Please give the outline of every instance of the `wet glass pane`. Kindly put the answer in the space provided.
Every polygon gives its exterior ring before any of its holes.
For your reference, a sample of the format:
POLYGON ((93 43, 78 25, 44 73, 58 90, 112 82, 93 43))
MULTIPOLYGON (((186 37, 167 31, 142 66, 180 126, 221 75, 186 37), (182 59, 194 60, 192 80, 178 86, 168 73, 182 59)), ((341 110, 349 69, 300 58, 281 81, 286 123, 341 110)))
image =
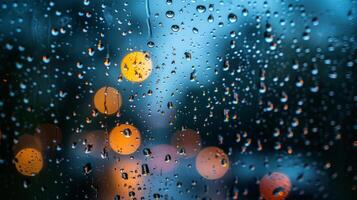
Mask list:
POLYGON ((0 199, 70 199, 139 200, 143 199, 248 200, 357 200, 357 195, 357 4, 356 0, 101 0, 65 0, 57 1, 35 0, 1 0, 0 5, 0 163, 0 199))

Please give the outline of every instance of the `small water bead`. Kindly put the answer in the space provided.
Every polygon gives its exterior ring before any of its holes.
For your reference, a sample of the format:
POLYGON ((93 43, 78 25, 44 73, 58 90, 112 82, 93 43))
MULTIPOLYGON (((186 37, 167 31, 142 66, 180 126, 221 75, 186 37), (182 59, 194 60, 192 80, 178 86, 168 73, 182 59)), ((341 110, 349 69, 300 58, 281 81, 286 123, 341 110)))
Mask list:
POLYGON ((150 174, 150 172, 148 164, 143 164, 141 167, 142 175, 146 176, 150 174))
POLYGON ((227 167, 228 165, 228 160, 223 158, 221 161, 221 165, 224 167, 227 167))
POLYGON ((214 18, 213 15, 209 15, 207 19, 207 20, 209 23, 213 23, 214 22, 214 18))
POLYGON ((285 19, 281 19, 280 21, 280 25, 283 26, 287 25, 286 24, 286 23, 285 19))
POLYGON ((236 41, 234 40, 233 39, 230 43, 231 50, 232 49, 236 47, 236 41))
POLYGON ((248 16, 249 12, 248 13, 248 9, 244 8, 242 11, 242 15, 244 16, 248 16))
POLYGON ((237 36, 237 33, 235 31, 231 31, 230 34, 231 37, 233 38, 237 36))
POLYGON ((150 157, 152 154, 151 150, 148 148, 144 148, 143 151, 144 156, 146 157, 150 157))
POLYGON ((277 46, 277 43, 275 42, 271 42, 270 45, 270 49, 272 50, 276 50, 277 46))
POLYGON ((308 32, 304 32, 302 36, 303 40, 305 40, 306 41, 310 39, 310 36, 308 32))
POLYGON ((56 36, 60 33, 59 32, 56 28, 52 28, 51 30, 51 34, 54 36, 56 36))
POLYGON ((88 54, 89 56, 93 56, 94 54, 94 49, 92 48, 88 48, 88 54))
POLYGON ((103 45, 101 40, 99 40, 97 46, 97 48, 99 51, 103 51, 104 49, 104 45, 103 45))
POLYGON ((104 159, 108 158, 108 152, 106 148, 103 148, 101 152, 101 158, 104 159))
POLYGON ((191 60, 192 58, 192 54, 190 52, 186 52, 184 53, 185 55, 186 60, 191 60))
POLYGON ((227 59, 224 63, 223 67, 223 71, 228 71, 230 67, 229 59, 228 61, 227 59))
POLYGON ((131 130, 128 128, 127 128, 123 130, 123 135, 124 133, 125 137, 130 137, 132 134, 131 130))
POLYGON ((83 3, 86 7, 87 6, 90 4, 90 0, 84 0, 83 3))
POLYGON ((168 109, 173 109, 174 105, 173 107, 173 102, 171 100, 170 103, 169 101, 167 105, 168 109))
POLYGON ((171 28, 172 31, 177 32, 181 29, 180 28, 178 25, 172 25, 171 28))
POLYGON ((165 157, 165 162, 167 163, 171 161, 171 159, 172 159, 170 154, 167 154, 165 157))
POLYGON ((282 192, 283 194, 285 189, 282 187, 278 187, 273 190, 273 195, 276 196, 281 196, 282 192))
POLYGON ((272 32, 272 25, 270 23, 266 23, 266 31, 268 32, 272 32))
POLYGON ((228 19, 231 23, 235 23, 237 20, 237 16, 235 14, 231 13, 228 15, 228 19))
POLYGON ((87 144, 85 148, 85 153, 87 154, 92 152, 93 146, 92 144, 87 144))
POLYGON ((190 75, 190 81, 192 81, 192 82, 196 80, 197 76, 196 74, 196 70, 193 70, 190 75))
POLYGON ((128 173, 124 172, 122 172, 121 175, 122 179, 127 180, 128 180, 128 173))
POLYGON ((156 44, 152 41, 148 41, 147 45, 149 48, 153 48, 155 45, 156 44))
POLYGON ((173 18, 175 15, 176 14, 172 11, 170 10, 166 12, 166 17, 171 18, 173 18))
POLYGON ((23 181, 23 186, 25 189, 29 188, 31 184, 30 180, 26 179, 23 181))
POLYGON ((88 163, 83 167, 83 171, 85 175, 87 175, 91 173, 92 171, 92 167, 91 163, 88 163))
POLYGON ((132 199, 136 199, 135 196, 136 195, 134 191, 130 191, 129 193, 129 197, 132 199))
POLYGON ((50 62, 50 57, 48 56, 43 56, 42 58, 43 62, 47 64, 48 63, 50 62))
POLYGON ((105 58, 104 61, 104 65, 107 67, 109 67, 111 63, 110 60, 110 58, 105 58))
POLYGON ((128 99, 130 101, 128 102, 133 102, 134 100, 134 95, 130 95, 128 99))
POLYGON ((273 35, 270 33, 266 31, 265 33, 264 31, 264 37, 266 42, 269 43, 273 41, 273 35))
POLYGON ((159 200, 160 198, 160 194, 156 193, 154 195, 153 193, 154 200, 159 200))
POLYGON ((314 26, 320 25, 319 24, 319 18, 317 17, 313 17, 312 22, 314 26))
POLYGON ((76 141, 75 143, 74 141, 71 146, 72 149, 75 149, 77 145, 76 141))
POLYGON ((186 155, 186 153, 185 148, 181 147, 182 148, 179 148, 177 153, 182 156, 186 155))
POLYGON ((214 10, 214 4, 209 4, 208 10, 211 12, 215 11, 214 10))
POLYGON ((198 5, 196 8, 196 10, 200 13, 204 13, 206 11, 206 7, 202 5, 198 5))

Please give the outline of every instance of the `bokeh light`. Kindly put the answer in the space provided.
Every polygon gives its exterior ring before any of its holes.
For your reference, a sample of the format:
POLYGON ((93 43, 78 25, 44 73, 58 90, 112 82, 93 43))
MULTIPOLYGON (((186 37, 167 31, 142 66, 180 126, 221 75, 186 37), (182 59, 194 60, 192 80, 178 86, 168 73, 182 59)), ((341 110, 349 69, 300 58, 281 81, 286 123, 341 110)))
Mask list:
POLYGON ((291 183, 289 177, 282 173, 274 172, 266 175, 260 180, 260 193, 262 197, 266 200, 285 200, 288 195, 289 195, 291 188, 291 183))
POLYGON ((34 176, 36 175, 42 170, 43 166, 43 158, 41 152, 33 148, 24 148, 17 153, 14 159, 15 166, 19 173, 26 176, 34 176))
POLYGON ((152 71, 152 62, 149 53, 145 52, 134 51, 136 52, 131 52, 126 55, 123 59, 121 63, 121 72, 125 78, 129 81, 134 82, 141 82, 146 80, 150 75, 152 71))
POLYGON ((217 147, 206 147, 200 151, 196 158, 196 168, 200 175, 205 178, 211 180, 222 178, 227 172, 229 168, 229 159, 227 155, 225 154, 223 150, 217 147))
POLYGON ((139 147, 141 143, 141 135, 138 129, 132 125, 126 124, 122 124, 112 129, 109 135, 109 142, 110 146, 113 150, 114 151, 120 154, 126 155, 134 153, 139 147))
POLYGON ((179 155, 181 155, 186 158, 190 158, 194 156, 200 151, 201 147, 201 142, 199 134, 195 131, 191 129, 185 129, 187 130, 178 131, 174 134, 171 140, 173 145, 177 148, 177 151, 179 155))
POLYGON ((172 171, 174 168, 178 166, 178 158, 176 149, 172 146, 167 144, 160 144, 150 148, 152 153, 149 161, 149 165, 156 175, 172 171))
POLYGON ((122 105, 122 99, 121 95, 118 90, 112 87, 108 87, 107 86, 100 88, 96 93, 94 97, 94 105, 97 110, 102 113, 107 115, 111 115, 117 113, 122 105))

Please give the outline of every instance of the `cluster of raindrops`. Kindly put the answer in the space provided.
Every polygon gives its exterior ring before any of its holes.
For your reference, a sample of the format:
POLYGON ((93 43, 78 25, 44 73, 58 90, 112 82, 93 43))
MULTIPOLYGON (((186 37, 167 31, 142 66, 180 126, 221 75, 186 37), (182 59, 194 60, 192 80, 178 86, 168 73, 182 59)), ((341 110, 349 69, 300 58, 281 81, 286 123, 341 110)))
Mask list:
POLYGON ((18 0, 0 2, 0 57, 2 61, 0 68, 0 159, 2 192, 10 191, 9 199, 166 199, 258 199, 273 200, 306 199, 354 199, 357 189, 356 159, 353 155, 357 148, 356 132, 357 128, 357 98, 356 81, 357 51, 356 24, 357 2, 353 0, 338 3, 332 0, 321 3, 299 0, 228 1, 220 0, 208 0, 78 1, 35 1, 18 0))

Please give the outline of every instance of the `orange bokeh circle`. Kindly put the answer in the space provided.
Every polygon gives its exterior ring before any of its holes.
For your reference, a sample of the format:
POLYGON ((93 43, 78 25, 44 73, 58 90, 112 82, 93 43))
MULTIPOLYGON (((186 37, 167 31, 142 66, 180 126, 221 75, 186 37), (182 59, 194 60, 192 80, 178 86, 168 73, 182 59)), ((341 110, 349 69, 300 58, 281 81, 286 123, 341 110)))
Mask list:
POLYGON ((116 152, 123 155, 126 155, 134 153, 139 147, 141 143, 141 136, 139 130, 135 127, 131 125, 126 124, 122 124, 118 126, 117 126, 110 132, 109 137, 109 143, 111 148, 116 152))
POLYGON ((41 152, 36 149, 32 148, 27 148, 20 150, 16 155, 14 161, 17 171, 22 174, 26 176, 33 176, 39 173, 43 167, 43 158, 41 152))
POLYGON ((186 129, 188 130, 179 131, 174 134, 172 138, 172 143, 177 149, 177 151, 179 155, 183 155, 185 158, 189 158, 194 156, 200 151, 201 147, 201 142, 199 134, 195 131, 190 129, 186 129))
POLYGON ((122 104, 122 99, 121 95, 117 89, 110 87, 105 86, 105 87, 100 88, 96 93, 94 97, 94 105, 97 110, 102 113, 107 115, 111 115, 117 113, 119 110, 122 104))
POLYGON ((217 147, 206 147, 200 151, 196 158, 196 168, 200 175, 207 179, 212 180, 218 179, 224 176, 225 175, 229 168, 229 159, 227 155, 225 154, 223 150, 217 147))
POLYGON ((268 174, 263 177, 260 182, 260 193, 262 197, 266 200, 282 200, 286 199, 286 198, 290 192, 291 188, 291 183, 289 177, 282 173, 274 172, 275 173, 268 174))

